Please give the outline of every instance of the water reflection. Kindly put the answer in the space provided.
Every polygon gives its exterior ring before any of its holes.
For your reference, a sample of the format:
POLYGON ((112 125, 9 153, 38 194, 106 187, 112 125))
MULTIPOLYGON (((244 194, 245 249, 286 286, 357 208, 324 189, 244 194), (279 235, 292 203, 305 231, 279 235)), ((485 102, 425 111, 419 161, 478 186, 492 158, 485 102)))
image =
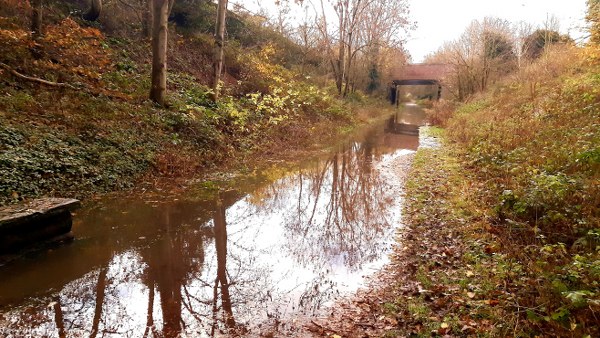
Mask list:
POLYGON ((177 201, 161 201, 154 197, 137 196, 133 198, 106 200, 75 216, 77 240, 71 245, 0 269, 0 336, 107 336, 156 337, 240 335, 257 332, 291 314, 317 312, 341 294, 357 288, 364 274, 384 263, 386 249, 399 219, 399 184, 389 170, 392 163, 415 148, 416 137, 385 133, 382 126, 368 131, 361 139, 344 144, 333 154, 277 181, 244 187, 234 191, 222 191, 212 199, 200 201, 183 196, 177 201))

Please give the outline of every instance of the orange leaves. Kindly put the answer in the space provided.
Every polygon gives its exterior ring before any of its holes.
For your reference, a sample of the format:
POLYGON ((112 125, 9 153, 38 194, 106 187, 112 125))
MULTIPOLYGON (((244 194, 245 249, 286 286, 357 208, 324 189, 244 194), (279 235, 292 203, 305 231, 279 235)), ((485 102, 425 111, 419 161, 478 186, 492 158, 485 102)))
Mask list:
POLYGON ((100 79, 100 74, 92 69, 86 68, 81 66, 77 66, 72 68, 71 67, 72 72, 77 74, 83 76, 94 79, 100 79))
POLYGON ((80 83, 94 92, 103 91, 105 86, 102 81, 103 75, 113 69, 111 50, 106 43, 103 35, 98 29, 80 26, 75 20, 68 18, 57 24, 46 24, 43 30, 44 34, 34 40, 29 30, 21 25, 11 25, 0 16, 0 60, 10 66, 25 74, 46 80, 70 83, 80 83))
POLYGON ((58 24, 48 26, 40 43, 52 62, 45 60, 44 64, 38 64, 48 69, 52 69, 61 73, 68 78, 74 76, 98 82, 101 78, 103 73, 111 67, 112 63, 110 51, 104 47, 104 36, 98 29, 82 27, 72 19, 68 18, 58 24))
POLYGON ((81 58, 84 64, 89 63, 97 65, 102 62, 106 63, 107 51, 102 48, 102 42, 105 38, 98 29, 92 28, 86 28, 79 26, 76 22, 69 18, 67 18, 57 25, 48 26, 44 35, 43 42, 50 48, 58 48, 60 53, 67 57, 81 58))
POLYGON ((0 29, 0 61, 11 63, 15 61, 21 61, 25 56, 29 54, 28 48, 33 47, 33 41, 29 37, 29 32, 18 28, 13 29, 0 29))
POLYGON ((22 30, 14 30, 0 29, 0 40, 5 41, 5 40, 12 41, 21 41, 27 38, 28 37, 28 33, 26 31, 22 30))
POLYGON ((48 27, 46 31, 46 35, 51 36, 61 35, 63 38, 67 39, 75 37, 90 37, 103 38, 102 34, 97 29, 93 28, 86 28, 82 27, 76 22, 70 18, 66 18, 58 25, 53 25, 48 27))

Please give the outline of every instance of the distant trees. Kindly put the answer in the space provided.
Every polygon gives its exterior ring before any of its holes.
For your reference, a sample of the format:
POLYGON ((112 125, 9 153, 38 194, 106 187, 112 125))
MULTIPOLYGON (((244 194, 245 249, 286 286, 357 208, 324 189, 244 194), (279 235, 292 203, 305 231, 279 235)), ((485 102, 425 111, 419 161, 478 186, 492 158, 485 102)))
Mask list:
POLYGON ((475 93, 486 89, 490 84, 539 58, 552 44, 573 42, 568 36, 558 33, 558 20, 550 17, 543 28, 534 29, 531 25, 524 23, 512 24, 505 20, 487 17, 482 21, 474 21, 457 40, 448 42, 435 53, 427 58, 426 62, 443 63, 452 65, 452 70, 446 80, 446 87, 455 98, 462 101, 475 93))
MULTIPOLYGON (((319 75, 319 79, 333 79, 339 96, 344 96, 358 88, 374 93, 380 88, 380 84, 386 81, 392 64, 404 62, 407 57, 402 47, 406 30, 410 29, 407 0, 320 0, 316 1, 282 0, 276 17, 269 20, 261 15, 234 13, 228 25, 232 37, 245 37, 247 45, 260 46, 266 37, 281 42, 287 37, 295 42, 286 41, 282 44, 290 49, 279 52, 279 56, 286 59, 285 67, 298 67, 299 72, 306 75, 319 75), (256 21, 262 30, 274 29, 264 36, 248 36, 254 28, 249 28, 238 21, 241 16, 252 25, 256 21), (297 23, 289 20, 294 10, 294 5, 305 12, 304 21, 297 23)), ((174 0, 121 0, 117 1, 85 0, 89 7, 82 16, 85 20, 97 20, 103 10, 110 15, 102 19, 102 25, 114 28, 128 25, 121 32, 131 29, 139 30, 141 36, 151 38, 152 65, 149 98, 161 106, 165 104, 167 85, 167 48, 169 20, 177 23, 178 28, 199 30, 202 34, 214 28, 213 73, 209 78, 214 100, 218 99, 224 64, 224 51, 228 0, 180 0, 172 17, 174 0)), ((32 5, 31 22, 32 35, 36 36, 42 33, 42 18, 43 0, 30 0, 32 5)), ((243 6, 236 9, 242 13, 243 6)))
POLYGON ((497 18, 488 17, 481 21, 473 21, 459 39, 447 43, 433 55, 429 57, 427 61, 441 63, 450 64, 453 70, 447 79, 447 87, 457 100, 463 100, 478 91, 485 90, 490 82, 494 82, 501 76, 515 69, 517 65, 517 55, 514 48, 515 42, 511 27, 508 21, 497 18))
POLYGON ((360 45, 357 49, 362 60, 362 67, 359 71, 364 75, 356 80, 364 83, 363 86, 370 92, 377 90, 381 81, 387 80, 385 69, 393 65, 401 64, 406 60, 407 56, 402 47, 405 37, 404 33, 412 27, 408 19, 408 6, 405 1, 389 0, 374 0, 369 3, 368 7, 360 21, 360 45))
POLYGON ((405 0, 320 0, 318 9, 316 9, 315 25, 320 35, 320 45, 324 47, 333 75, 337 90, 339 95, 347 95, 358 79, 358 72, 366 88, 368 82, 373 88, 373 82, 368 80, 378 73, 381 61, 380 52, 384 49, 400 49, 403 41, 402 33, 409 28, 408 15, 408 6, 405 0), (338 20, 332 24, 327 21, 328 15, 333 10, 338 20))

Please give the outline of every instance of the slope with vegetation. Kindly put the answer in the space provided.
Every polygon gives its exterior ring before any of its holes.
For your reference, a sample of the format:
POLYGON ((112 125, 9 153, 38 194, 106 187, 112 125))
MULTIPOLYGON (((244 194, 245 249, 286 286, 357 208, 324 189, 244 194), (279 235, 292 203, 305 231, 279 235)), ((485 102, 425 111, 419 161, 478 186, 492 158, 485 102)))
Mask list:
POLYGON ((32 9, 27 1, 0 0, 0 205, 42 195, 72 195, 80 197, 91 193, 128 188, 145 176, 188 177, 235 162, 239 168, 263 156, 290 156, 290 151, 304 149, 318 142, 328 140, 359 122, 375 116, 377 108, 363 109, 366 101, 375 102, 356 91, 341 100, 327 78, 327 73, 319 69, 320 60, 313 49, 303 49, 296 43, 259 22, 254 15, 229 13, 227 24, 228 39, 224 55, 225 68, 220 97, 215 103, 211 89, 214 20, 217 8, 209 1, 177 1, 171 11, 169 32, 167 97, 164 108, 147 99, 151 86, 151 57, 147 20, 138 16, 140 12, 118 3, 106 3, 98 23, 90 23, 80 19, 84 3, 79 1, 44 1, 42 32, 30 32, 32 9))
POLYGON ((466 103, 441 103, 431 111, 432 120, 445 127, 443 149, 419 151, 407 190, 406 219, 410 233, 402 239, 403 247, 398 254, 400 265, 415 272, 416 284, 410 289, 402 272, 397 272, 402 282, 393 289, 397 296, 384 307, 385 314, 406 318, 400 331, 427 335, 432 334, 511 336, 568 336, 591 337, 600 335, 600 167, 600 47, 598 43, 598 1, 589 1, 592 38, 586 48, 564 45, 546 46, 537 59, 520 66, 482 92, 470 95, 466 103))

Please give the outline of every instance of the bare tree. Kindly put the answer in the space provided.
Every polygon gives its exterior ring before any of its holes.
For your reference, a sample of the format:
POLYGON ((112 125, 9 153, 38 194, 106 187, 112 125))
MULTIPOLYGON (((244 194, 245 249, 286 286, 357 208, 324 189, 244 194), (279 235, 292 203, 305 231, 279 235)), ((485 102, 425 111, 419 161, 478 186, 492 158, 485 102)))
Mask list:
POLYGON ((223 57, 225 36, 226 16, 228 0, 219 0, 218 3, 217 17, 215 31, 215 40, 213 56, 213 77, 212 81, 213 97, 214 102, 218 99, 220 90, 219 86, 221 79, 221 74, 223 70, 223 57))
POLYGON ((403 0, 332 0, 328 1, 320 0, 318 9, 314 6, 317 18, 315 22, 321 37, 322 45, 327 54, 339 95, 346 95, 356 79, 357 68, 364 70, 363 78, 367 76, 368 69, 373 67, 364 60, 360 60, 358 68, 354 66, 358 58, 377 58, 377 49, 398 46, 403 41, 400 37, 402 29, 408 28, 407 11, 407 3, 403 0), (336 13, 337 21, 333 27, 328 27, 327 14, 332 11, 336 13), (368 54, 367 49, 372 53, 368 54))
POLYGON ((308 12, 308 7, 303 8, 304 12, 305 12, 301 23, 295 28, 292 38, 301 48, 302 52, 301 69, 301 73, 304 73, 307 62, 309 57, 316 48, 319 40, 317 35, 318 33, 316 27, 312 24, 311 19, 308 12))
POLYGON ((151 82, 150 99, 162 106, 165 104, 167 75, 167 44, 168 24, 169 0, 152 0, 153 4, 152 9, 153 14, 152 31, 152 61, 151 82))
POLYGON ((453 66, 453 70, 449 78, 448 89, 457 99, 462 101, 478 91, 485 90, 490 83, 513 71, 517 65, 517 55, 515 51, 514 30, 507 20, 487 17, 482 21, 473 21, 459 39, 445 44, 429 61, 433 59, 453 66))
POLYGON ((362 57, 360 72, 364 87, 370 86, 371 90, 375 89, 373 81, 371 77, 375 75, 382 74, 386 68, 403 63, 406 58, 406 54, 402 48, 407 31, 414 27, 408 19, 408 6, 406 1, 398 0, 373 0, 369 4, 360 20, 359 34, 359 41, 354 53, 362 57))

